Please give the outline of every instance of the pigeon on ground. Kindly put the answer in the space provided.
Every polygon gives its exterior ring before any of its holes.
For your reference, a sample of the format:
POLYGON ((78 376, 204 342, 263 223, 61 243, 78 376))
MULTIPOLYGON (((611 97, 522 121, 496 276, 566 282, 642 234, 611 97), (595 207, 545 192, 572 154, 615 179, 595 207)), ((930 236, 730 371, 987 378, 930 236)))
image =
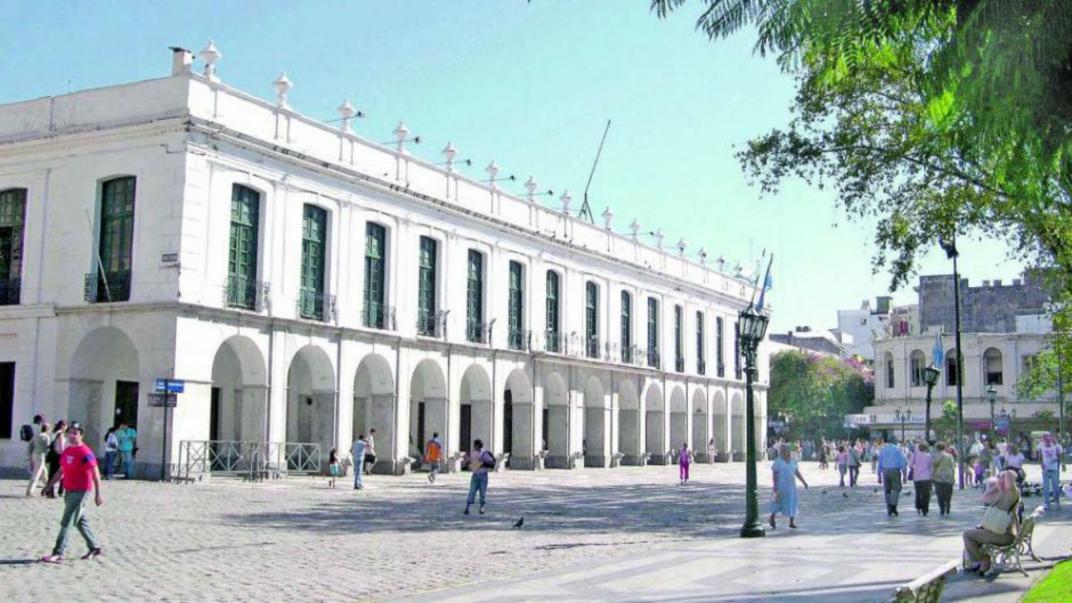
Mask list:
POLYGON ((842 494, 844 498, 849 498, 849 494, 847 492, 843 492, 842 494))
POLYGON ((513 524, 512 528, 515 529, 521 529, 523 526, 524 522, 524 518, 523 516, 513 524))

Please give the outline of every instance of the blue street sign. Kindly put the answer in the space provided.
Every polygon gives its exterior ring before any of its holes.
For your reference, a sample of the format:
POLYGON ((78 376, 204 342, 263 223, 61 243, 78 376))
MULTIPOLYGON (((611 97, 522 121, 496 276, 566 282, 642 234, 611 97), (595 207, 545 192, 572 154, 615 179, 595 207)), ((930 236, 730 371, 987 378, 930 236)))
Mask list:
POLYGON ((166 379, 158 378, 155 382, 155 391, 158 393, 165 393, 165 385, 166 387, 167 393, 177 394, 178 393, 184 393, 185 384, 185 380, 166 379))

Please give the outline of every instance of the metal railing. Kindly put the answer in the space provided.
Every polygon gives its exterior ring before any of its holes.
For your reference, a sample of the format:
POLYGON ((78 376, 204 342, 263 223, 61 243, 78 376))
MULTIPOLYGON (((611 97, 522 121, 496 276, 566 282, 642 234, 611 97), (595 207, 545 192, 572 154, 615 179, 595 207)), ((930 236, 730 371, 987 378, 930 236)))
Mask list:
POLYGON ((101 273, 95 272, 84 274, 84 300, 90 303, 127 301, 130 297, 131 285, 131 271, 108 271, 101 273))
POLYGON ((623 346, 620 351, 620 361, 625 364, 632 364, 636 356, 637 346, 633 345, 623 346))
POLYGON ((301 289, 299 293, 298 306, 298 313, 301 318, 329 322, 333 321, 336 315, 336 300, 335 295, 321 292, 309 289, 301 289))
POLYGON ((600 348, 599 337, 587 337, 585 340, 585 353, 588 358, 599 358, 600 348))
POLYGON ((17 278, 0 280, 0 305, 17 305, 20 303, 21 283, 21 279, 17 278))
POLYGON ((676 372, 683 373, 685 370, 685 361, 683 357, 679 355, 675 359, 675 368, 676 372))
POLYGON ((421 336, 440 338, 441 336, 440 317, 441 313, 419 309, 416 324, 417 334, 421 336))
POLYGON ((546 330, 544 336, 544 351, 552 353, 564 353, 566 349, 565 342, 565 338, 558 330, 546 330))
POLYGON ((226 307, 244 309, 259 312, 269 308, 269 284, 265 282, 247 279, 237 275, 229 275, 224 293, 224 303, 226 307))
POLYGON ((468 342, 475 343, 485 344, 489 343, 491 335, 491 327, 487 324, 471 320, 467 320, 466 325, 466 338, 468 342))
POLYGON ((705 375, 706 373, 706 365, 704 361, 700 360, 697 363, 697 373, 700 375, 705 375))
POLYGON ((253 481, 270 477, 279 477, 288 473, 321 474, 321 449, 319 443, 303 443, 211 440, 207 441, 183 440, 179 447, 178 477, 187 480, 195 480, 206 474, 243 476, 253 481))
POLYGON ((649 349, 646 354, 647 358, 647 366, 654 368, 661 368, 660 355, 658 349, 649 349))
POLYGON ((508 332, 508 339, 507 343, 509 348, 517 350, 528 351, 531 347, 531 331, 518 329, 510 329, 508 332))
POLYGON ((395 308, 387 305, 375 302, 368 302, 363 306, 362 317, 363 325, 368 328, 392 331, 397 331, 395 308))

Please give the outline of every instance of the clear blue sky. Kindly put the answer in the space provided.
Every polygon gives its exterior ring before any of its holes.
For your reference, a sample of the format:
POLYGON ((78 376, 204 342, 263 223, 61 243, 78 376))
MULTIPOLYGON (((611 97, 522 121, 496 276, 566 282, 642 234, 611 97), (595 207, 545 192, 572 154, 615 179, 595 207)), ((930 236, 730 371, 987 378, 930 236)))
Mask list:
MULTIPOLYGON (((636 217, 646 229, 663 228, 668 246, 684 235, 694 253, 702 244, 712 256, 747 263, 765 248, 775 253, 773 329, 784 330, 796 325, 834 326, 837 308, 856 308, 862 300, 887 292, 888 274, 871 274, 872 225, 847 222, 829 193, 790 181, 776 197, 763 197, 748 185, 732 153, 748 139, 787 122, 794 89, 792 79, 780 72, 773 60, 754 56, 748 32, 714 44, 692 28, 699 1, 665 22, 649 13, 647 0, 536 0, 530 5, 523 0, 299 2, 69 2, 0 0, 0 103, 166 75, 170 67, 169 44, 200 50, 211 37, 223 53, 218 75, 229 84, 266 98, 275 96, 270 82, 283 70, 295 84, 290 101, 303 114, 330 120, 344 96, 369 115, 355 126, 362 135, 385 142, 400 119, 425 140, 414 153, 435 160, 448 139, 474 162, 471 173, 480 177, 491 158, 521 182, 530 175, 557 192, 567 187, 578 201, 607 118, 614 120, 590 195, 596 215, 611 205, 618 231, 636 217)), ((1021 266, 1007 261, 1004 243, 963 242, 962 273, 973 280, 1015 277, 1021 266)), ((936 249, 922 262, 921 273, 943 273, 951 268, 936 249)), ((897 302, 915 301, 913 290, 896 292, 897 302)))

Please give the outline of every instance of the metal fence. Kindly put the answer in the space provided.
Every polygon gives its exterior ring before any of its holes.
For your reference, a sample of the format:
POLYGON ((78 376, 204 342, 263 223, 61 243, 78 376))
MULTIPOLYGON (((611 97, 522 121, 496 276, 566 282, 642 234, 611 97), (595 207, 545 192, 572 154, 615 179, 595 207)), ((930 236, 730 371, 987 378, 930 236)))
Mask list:
POLYGON ((321 448, 319 443, 269 442, 212 440, 208 441, 195 441, 185 440, 180 442, 178 467, 179 479, 194 480, 208 474, 240 476, 253 481, 269 478, 278 478, 290 473, 305 474, 321 474, 321 448))

